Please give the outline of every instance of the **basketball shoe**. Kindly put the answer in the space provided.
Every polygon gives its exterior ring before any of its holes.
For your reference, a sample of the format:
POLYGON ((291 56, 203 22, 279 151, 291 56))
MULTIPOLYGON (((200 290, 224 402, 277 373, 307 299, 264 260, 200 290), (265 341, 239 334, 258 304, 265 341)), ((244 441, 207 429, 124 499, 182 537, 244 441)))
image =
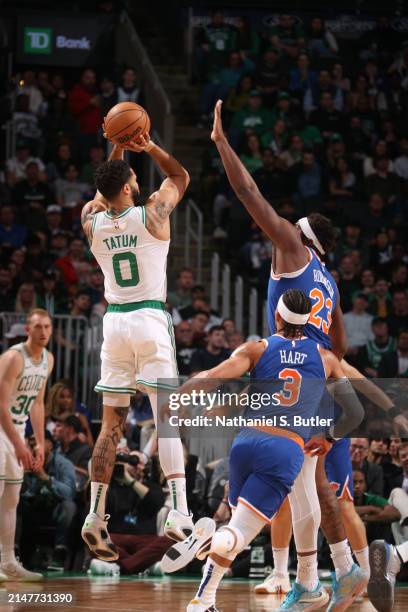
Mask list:
POLYGON ((111 515, 105 515, 105 521, 97 513, 89 513, 85 519, 81 532, 82 537, 92 552, 100 559, 106 561, 113 561, 117 560, 119 556, 115 546, 111 539, 107 530, 107 523, 111 515))
POLYGON ((274 569, 270 575, 266 578, 264 582, 260 584, 255 586, 255 592, 258 594, 286 594, 291 590, 291 586, 289 576, 281 574, 274 569))
POLYGON ((333 588, 330 603, 327 609, 327 612, 342 612, 347 609, 358 596, 364 592, 368 582, 368 574, 363 571, 357 564, 354 564, 349 572, 345 575, 338 579, 337 580, 335 574, 333 574, 333 588))
POLYGON ((401 566, 401 559, 399 558, 397 549, 383 540, 375 540, 370 545, 369 554, 371 573, 367 589, 369 599, 378 612, 390 612, 393 608, 395 596, 395 588, 396 576, 400 570, 401 566))
POLYGON ((164 529, 164 535, 173 540, 180 542, 190 536, 194 528, 194 524, 192 520, 192 515, 187 516, 178 511, 173 509, 169 513, 167 517, 164 529))
POLYGON ((14 562, 0 564, 0 573, 6 577, 2 580, 21 582, 33 582, 42 581, 44 577, 41 573, 33 572, 28 570, 24 568, 22 564, 16 559, 14 562))
POLYGON ((171 573, 179 570, 191 562, 199 551, 204 548, 209 552, 209 544, 216 530, 216 525, 214 521, 207 517, 203 517, 193 526, 193 531, 190 536, 182 541, 175 544, 167 550, 162 559, 161 564, 162 570, 167 573, 171 573))
POLYGON ((317 610, 325 606, 329 600, 329 595, 319 581, 317 586, 314 590, 310 591, 297 582, 294 582, 293 586, 277 610, 282 611, 290 610, 294 612, 308 612, 313 610, 317 610))
POLYGON ((219 612, 215 606, 213 605, 209 606, 200 602, 198 599, 193 599, 188 605, 186 611, 187 612, 219 612))
POLYGON ((89 575, 102 576, 110 576, 115 577, 120 576, 120 566, 115 563, 109 563, 95 558, 91 560, 89 568, 87 572, 89 575))

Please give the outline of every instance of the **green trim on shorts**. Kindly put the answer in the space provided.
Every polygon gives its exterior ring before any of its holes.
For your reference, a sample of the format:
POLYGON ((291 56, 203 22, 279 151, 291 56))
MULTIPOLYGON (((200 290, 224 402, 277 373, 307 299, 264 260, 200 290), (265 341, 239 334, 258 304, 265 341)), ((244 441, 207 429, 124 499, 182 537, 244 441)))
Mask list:
POLYGON ((130 206, 121 213, 118 215, 112 215, 109 211, 105 211, 104 214, 110 219, 118 219, 126 215, 132 210, 136 207, 133 206, 130 206))
POLYGON ((130 303, 118 304, 109 304, 107 308, 107 312, 129 312, 134 311, 145 308, 150 308, 160 310, 166 312, 166 308, 164 302, 156 300, 142 300, 144 301, 130 303))
POLYGON ((25 481, 22 479, 9 479, 5 478, 4 481, 5 479, 6 484, 21 484, 25 481))
POLYGON ((146 211, 145 206, 141 206, 142 218, 143 225, 146 227, 146 211))
POLYGON ((175 343, 174 329, 172 319, 170 314, 166 311, 167 318, 168 322, 168 330, 173 350, 174 362, 177 374, 177 377, 179 374, 177 361, 176 342, 175 343))
POLYGON ((121 394, 135 394, 136 392, 136 388, 125 388, 109 387, 105 385, 101 385, 97 384, 94 388, 95 392, 96 391, 121 394))
POLYGON ((179 386, 178 384, 173 386, 164 384, 149 382, 151 381, 146 381, 142 379, 137 379, 137 384, 142 384, 152 388, 159 389, 170 390, 174 390, 178 388, 179 386))

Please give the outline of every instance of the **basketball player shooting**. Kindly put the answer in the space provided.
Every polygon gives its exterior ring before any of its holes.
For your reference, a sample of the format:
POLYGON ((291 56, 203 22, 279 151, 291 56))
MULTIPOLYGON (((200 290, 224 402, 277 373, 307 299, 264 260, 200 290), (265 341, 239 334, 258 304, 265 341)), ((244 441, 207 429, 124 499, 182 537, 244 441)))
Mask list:
POLYGON ((42 574, 26 570, 16 558, 14 550, 16 526, 16 514, 24 471, 32 471, 52 489, 52 482, 43 469, 44 457, 44 396, 47 380, 52 370, 54 361, 53 356, 46 349, 52 330, 52 323, 47 310, 34 309, 27 316, 26 328, 28 336, 27 341, 13 346, 0 357, 0 545, 1 552, 0 582, 6 580, 27 582, 43 580, 42 574), (29 417, 31 422, 36 441, 34 456, 25 443, 24 437, 26 424, 29 417))
MULTIPOLYGON (((116 450, 128 412, 131 395, 139 388, 148 394, 157 425, 157 393, 158 379, 173 380, 176 386, 178 373, 176 363, 172 320, 165 307, 166 293, 166 264, 170 241, 170 215, 183 196, 189 183, 189 174, 177 160, 151 141, 148 134, 144 134, 136 141, 128 141, 125 146, 128 150, 149 155, 166 176, 159 189, 150 196, 144 205, 136 205, 140 190, 135 173, 123 158, 125 148, 115 145, 108 161, 100 165, 95 174, 95 184, 98 190, 94 200, 84 205, 81 221, 92 252, 104 273, 105 295, 108 305, 103 324, 103 343, 101 351, 101 378, 94 390, 103 393, 103 413, 101 430, 93 451, 91 474, 91 507, 82 529, 82 537, 97 557, 107 561, 117 560, 118 554, 108 534, 105 513, 105 499, 115 462, 116 450)), ((183 450, 180 439, 159 439, 159 459, 170 489, 173 508, 170 512, 165 527, 165 534, 176 540, 184 540, 191 532, 194 525, 187 509, 183 450)))

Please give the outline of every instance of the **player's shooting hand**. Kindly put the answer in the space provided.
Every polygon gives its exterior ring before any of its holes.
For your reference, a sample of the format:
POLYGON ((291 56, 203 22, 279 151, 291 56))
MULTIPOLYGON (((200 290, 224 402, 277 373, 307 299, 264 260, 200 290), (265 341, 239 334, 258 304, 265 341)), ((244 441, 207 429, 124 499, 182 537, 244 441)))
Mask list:
POLYGON ((29 448, 22 442, 21 442, 15 446, 15 451, 17 460, 19 464, 23 466, 25 470, 29 471, 32 470, 33 462, 33 456, 29 448))
POLYGON ((215 106, 214 111, 214 117, 213 128, 211 134, 211 139, 216 143, 226 139, 225 135, 223 131, 221 115, 222 100, 218 100, 215 106))
POLYGON ((148 133, 146 133, 137 137, 137 140, 130 141, 123 145, 124 149, 137 153, 145 152, 149 150, 152 146, 152 142, 148 133))

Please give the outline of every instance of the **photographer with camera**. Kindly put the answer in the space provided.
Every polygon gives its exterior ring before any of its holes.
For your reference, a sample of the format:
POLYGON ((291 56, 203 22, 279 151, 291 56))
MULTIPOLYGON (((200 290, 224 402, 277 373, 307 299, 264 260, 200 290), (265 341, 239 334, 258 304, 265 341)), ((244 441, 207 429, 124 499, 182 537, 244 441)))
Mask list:
MULTIPOLYGON (((69 547, 71 526, 77 511, 77 507, 74 501, 76 492, 74 467, 71 462, 60 454, 54 451, 54 441, 50 432, 45 430, 44 465, 25 473, 20 507, 22 524, 21 551, 23 559, 30 554, 38 540, 38 530, 40 526, 56 526, 53 554, 52 560, 48 566, 49 570, 63 569, 69 547)), ((35 440, 32 436, 28 441, 30 445, 35 444, 35 440)))
POLYGON ((107 511, 110 515, 110 526, 111 538, 119 552, 119 558, 117 563, 110 563, 96 559, 91 560, 89 573, 99 575, 116 575, 121 572, 125 574, 136 574, 142 572, 160 560, 165 552, 171 545, 171 540, 165 537, 157 536, 156 520, 158 512, 164 503, 165 496, 159 484, 151 481, 149 471, 145 463, 146 457, 142 452, 136 451, 129 452, 127 448, 121 448, 117 454, 114 470, 107 500, 107 511))

